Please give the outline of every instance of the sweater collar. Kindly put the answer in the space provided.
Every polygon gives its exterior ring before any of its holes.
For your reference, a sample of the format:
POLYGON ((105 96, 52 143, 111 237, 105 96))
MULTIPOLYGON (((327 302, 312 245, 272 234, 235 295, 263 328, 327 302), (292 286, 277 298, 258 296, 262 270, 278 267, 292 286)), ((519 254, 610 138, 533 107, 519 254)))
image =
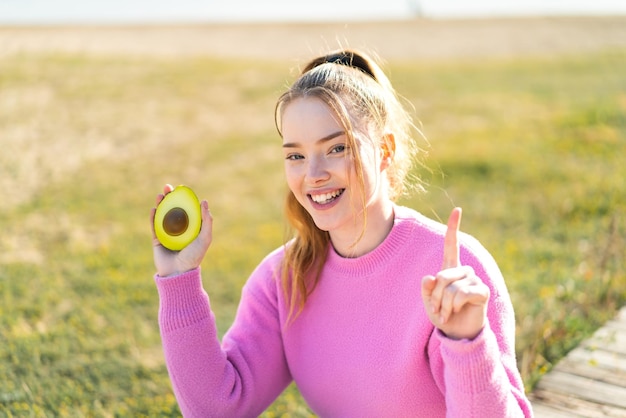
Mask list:
POLYGON ((411 234, 415 227, 416 213, 412 210, 395 204, 394 209, 394 223, 390 232, 380 245, 373 250, 361 256, 353 258, 341 257, 330 244, 324 270, 325 273, 330 272, 334 275, 338 274, 353 277, 362 277, 374 274, 390 263, 393 263, 395 259, 405 246, 411 234))

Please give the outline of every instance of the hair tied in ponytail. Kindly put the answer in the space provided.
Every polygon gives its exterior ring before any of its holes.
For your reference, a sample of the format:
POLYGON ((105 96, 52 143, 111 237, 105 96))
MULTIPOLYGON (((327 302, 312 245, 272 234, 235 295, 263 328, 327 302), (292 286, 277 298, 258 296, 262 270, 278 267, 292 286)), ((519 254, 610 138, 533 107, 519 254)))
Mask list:
POLYGON ((350 50, 342 50, 330 53, 312 60, 302 72, 302 74, 324 63, 332 63, 358 69, 369 76, 376 81, 378 80, 367 59, 358 53, 350 50))

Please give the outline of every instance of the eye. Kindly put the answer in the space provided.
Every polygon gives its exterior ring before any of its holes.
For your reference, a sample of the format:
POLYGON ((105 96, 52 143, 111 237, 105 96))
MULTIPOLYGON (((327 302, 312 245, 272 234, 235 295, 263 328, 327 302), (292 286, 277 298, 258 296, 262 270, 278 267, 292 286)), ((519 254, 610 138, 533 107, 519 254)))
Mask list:
POLYGON ((296 161, 294 160, 299 160, 304 158, 301 154, 291 153, 293 154, 288 154, 285 159, 287 160, 296 161))
POLYGON ((347 148, 345 144, 338 144, 331 148, 330 153, 340 153, 345 152, 347 148))

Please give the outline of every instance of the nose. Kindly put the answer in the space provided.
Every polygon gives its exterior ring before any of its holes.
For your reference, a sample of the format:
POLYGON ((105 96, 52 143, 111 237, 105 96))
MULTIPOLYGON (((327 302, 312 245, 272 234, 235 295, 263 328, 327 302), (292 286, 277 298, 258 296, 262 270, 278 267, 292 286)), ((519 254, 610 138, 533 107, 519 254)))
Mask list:
POLYGON ((307 167, 306 176, 307 183, 313 185, 318 184, 325 181, 329 179, 330 175, 325 159, 322 157, 315 157, 309 159, 307 167))

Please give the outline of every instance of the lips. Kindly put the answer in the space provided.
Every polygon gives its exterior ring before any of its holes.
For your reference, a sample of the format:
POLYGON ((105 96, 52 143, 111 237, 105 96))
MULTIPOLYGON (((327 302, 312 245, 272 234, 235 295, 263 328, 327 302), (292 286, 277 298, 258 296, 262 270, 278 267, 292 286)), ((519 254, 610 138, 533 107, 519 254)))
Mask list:
POLYGON ((328 204, 332 202, 342 195, 345 189, 338 189, 330 192, 324 193, 308 194, 309 198, 315 203, 320 205, 324 205, 328 204))

